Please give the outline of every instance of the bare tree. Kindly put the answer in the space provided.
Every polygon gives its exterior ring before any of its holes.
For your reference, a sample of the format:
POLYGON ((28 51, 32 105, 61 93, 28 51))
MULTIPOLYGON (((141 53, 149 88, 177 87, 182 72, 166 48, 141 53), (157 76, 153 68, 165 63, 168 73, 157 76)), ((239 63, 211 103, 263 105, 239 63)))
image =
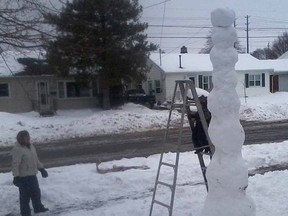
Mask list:
POLYGON ((266 48, 262 49, 259 48, 257 49, 251 53, 251 55, 260 60, 270 59, 274 59, 278 57, 272 52, 273 51, 269 48, 266 48))
POLYGON ((0 46, 2 50, 8 50, 15 49, 40 47, 43 45, 43 41, 51 39, 53 36, 52 32, 52 28, 48 26, 45 22, 43 14, 55 9, 44 3, 39 0, 19 0, 15 1, 7 0, 0 0, 0 46))
POLYGON ((288 32, 284 32, 282 35, 278 36, 278 38, 274 40, 273 44, 272 44, 271 48, 256 49, 251 55, 259 59, 276 59, 278 58, 286 52, 288 51, 288 32))
MULTIPOLYGON (((210 53, 210 52, 213 47, 213 43, 211 38, 212 32, 213 31, 210 31, 205 44, 203 48, 198 52, 201 54, 206 54, 210 53)), ((245 50, 241 45, 239 41, 240 40, 237 40, 234 45, 235 49, 239 52, 237 53, 245 53, 245 50)))
POLYGON ((281 56, 283 54, 288 51, 288 32, 284 32, 282 35, 278 36, 278 38, 276 40, 275 39, 271 48, 271 51, 273 55, 269 57, 272 58, 277 58, 281 56))

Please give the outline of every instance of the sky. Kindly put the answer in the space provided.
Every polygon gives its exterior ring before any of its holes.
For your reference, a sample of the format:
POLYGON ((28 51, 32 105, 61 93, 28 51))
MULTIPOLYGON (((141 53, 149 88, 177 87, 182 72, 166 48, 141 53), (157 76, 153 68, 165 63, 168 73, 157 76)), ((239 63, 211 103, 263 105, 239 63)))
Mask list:
POLYGON ((212 10, 221 7, 228 7, 234 10, 236 14, 236 28, 240 43, 243 48, 247 49, 246 30, 246 17, 248 14, 249 28, 249 52, 253 52, 256 48, 266 48, 268 44, 272 45, 273 41, 288 28, 288 12, 287 14, 288 2, 285 0, 227 0, 169 0, 164 3, 164 0, 138 0, 143 7, 143 14, 142 19, 150 25, 147 31, 149 39, 153 43, 158 44, 160 48, 166 52, 179 52, 181 47, 184 45, 188 48, 188 52, 194 53, 198 53, 207 40, 203 38, 207 36, 212 26, 210 20, 210 14, 212 10), (174 38, 176 37, 183 37, 181 38, 174 38))
MULTIPOLYGON (((262 49, 272 45, 273 41, 288 28, 288 12, 287 14, 288 2, 285 0, 207 0, 165 0, 150 0, 139 0, 139 4, 143 6, 143 12, 141 20, 149 24, 147 32, 150 41, 158 45, 162 51, 167 53, 172 52, 178 53, 183 45, 188 47, 188 52, 193 53, 198 53, 204 46, 212 26, 210 20, 210 14, 212 10, 221 7, 228 7, 234 10, 236 14, 236 28, 241 46, 247 51, 247 25, 246 27, 247 19, 245 18, 248 14, 249 32, 249 52, 251 53, 258 48, 262 49)), ((50 1, 43 1, 50 7, 55 8, 59 8, 61 4, 57 1, 50 1)))

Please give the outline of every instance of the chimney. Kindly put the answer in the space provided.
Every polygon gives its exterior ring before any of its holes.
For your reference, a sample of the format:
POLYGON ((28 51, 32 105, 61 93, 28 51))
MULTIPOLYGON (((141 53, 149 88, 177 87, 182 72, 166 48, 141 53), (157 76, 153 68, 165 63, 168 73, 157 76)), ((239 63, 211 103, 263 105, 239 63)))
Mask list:
POLYGON ((183 69, 182 68, 182 61, 181 57, 183 56, 179 55, 179 68, 183 69))
POLYGON ((186 46, 182 46, 180 52, 182 54, 188 53, 187 48, 186 46))

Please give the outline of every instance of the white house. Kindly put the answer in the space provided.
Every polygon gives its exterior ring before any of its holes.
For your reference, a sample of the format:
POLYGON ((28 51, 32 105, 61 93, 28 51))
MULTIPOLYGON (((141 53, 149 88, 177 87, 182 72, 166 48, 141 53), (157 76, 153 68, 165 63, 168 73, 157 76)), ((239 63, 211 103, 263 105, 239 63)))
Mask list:
POLYGON ((36 52, 32 51, 26 52, 6 52, 1 55, 0 60, 0 112, 10 112, 12 113, 27 112, 34 110, 42 114, 48 114, 53 113, 58 109, 73 109, 92 108, 100 106, 100 96, 99 98, 100 89, 97 77, 92 81, 87 82, 80 86, 76 85, 75 77, 71 76, 63 78, 53 74, 45 73, 41 73, 33 75, 25 74, 21 74, 24 70, 24 66, 18 62, 18 58, 34 58, 38 59, 39 57, 36 52))
POLYGON ((273 88, 277 91, 288 91, 288 52, 285 53, 277 59, 275 60, 264 60, 268 63, 266 64, 272 65, 274 69, 274 73, 273 78, 271 84, 273 88))
MULTIPOLYGON (((168 101, 172 99, 175 84, 175 80, 191 79, 195 82, 195 86, 209 91, 213 88, 212 79, 212 72, 213 68, 210 59, 209 54, 179 54, 175 53, 165 54, 154 53, 150 55, 151 72, 147 76, 147 81, 144 82, 142 86, 145 91, 150 93, 154 93, 158 102, 168 101)), ((236 89, 240 97, 263 95, 270 92, 270 76, 274 75, 274 71, 273 64, 259 60, 248 54, 238 54, 239 59, 235 67, 238 78, 238 84, 236 89)))

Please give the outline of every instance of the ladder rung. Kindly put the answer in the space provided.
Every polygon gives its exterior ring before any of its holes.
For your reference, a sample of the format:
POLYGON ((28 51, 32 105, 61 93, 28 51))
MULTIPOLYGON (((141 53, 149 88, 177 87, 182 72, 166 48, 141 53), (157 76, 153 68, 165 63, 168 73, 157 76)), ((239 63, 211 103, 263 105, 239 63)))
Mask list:
POLYGON ((170 206, 166 204, 165 204, 162 202, 155 200, 154 199, 154 203, 158 204, 169 209, 170 211, 170 206))
POLYGON ((210 153, 205 152, 201 152, 202 155, 207 155, 212 156, 212 155, 211 151, 210 153))
POLYGON ((160 181, 158 181, 158 184, 168 187, 172 190, 173 186, 173 185, 160 181))
MULTIPOLYGON (((182 108, 184 104, 172 104, 171 107, 174 108, 182 108)), ((186 106, 193 106, 196 104, 192 103, 187 103, 186 106)))
POLYGON ((163 162, 162 161, 162 165, 168 166, 174 168, 175 168, 175 165, 173 164, 171 164, 163 162))

